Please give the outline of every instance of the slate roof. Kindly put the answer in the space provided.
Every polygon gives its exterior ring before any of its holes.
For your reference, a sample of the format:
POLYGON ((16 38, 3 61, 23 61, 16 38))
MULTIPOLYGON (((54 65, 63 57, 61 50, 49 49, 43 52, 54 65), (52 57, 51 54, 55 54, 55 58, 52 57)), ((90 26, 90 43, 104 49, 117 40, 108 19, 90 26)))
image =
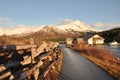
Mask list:
POLYGON ((87 35, 82 38, 86 41, 95 35, 89 34, 87 35))
MULTIPOLYGON (((87 35, 82 38, 86 41, 92 37, 98 34, 89 34, 87 35)), ((101 36, 99 37, 95 37, 95 39, 100 40, 101 39, 105 39, 101 37, 101 36)))

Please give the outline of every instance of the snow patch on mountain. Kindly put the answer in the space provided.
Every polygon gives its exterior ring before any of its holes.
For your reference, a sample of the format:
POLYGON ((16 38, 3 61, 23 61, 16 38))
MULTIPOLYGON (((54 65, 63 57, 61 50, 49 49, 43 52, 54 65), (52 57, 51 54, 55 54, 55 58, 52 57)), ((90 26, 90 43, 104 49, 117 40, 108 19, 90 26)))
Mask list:
POLYGON ((84 32, 91 31, 97 31, 95 30, 88 25, 84 23, 77 20, 70 23, 70 24, 59 26, 57 27, 63 30, 65 30, 70 31, 70 30, 83 32, 84 30, 84 32))

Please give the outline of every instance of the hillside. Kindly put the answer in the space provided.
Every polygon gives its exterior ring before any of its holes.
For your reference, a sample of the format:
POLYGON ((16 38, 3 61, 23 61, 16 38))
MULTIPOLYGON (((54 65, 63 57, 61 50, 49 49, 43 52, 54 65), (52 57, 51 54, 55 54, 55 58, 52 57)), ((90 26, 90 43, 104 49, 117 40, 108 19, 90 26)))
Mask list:
POLYGON ((115 28, 113 29, 104 31, 99 33, 101 36, 105 38, 105 42, 108 43, 109 42, 116 41, 120 43, 120 28, 115 28))

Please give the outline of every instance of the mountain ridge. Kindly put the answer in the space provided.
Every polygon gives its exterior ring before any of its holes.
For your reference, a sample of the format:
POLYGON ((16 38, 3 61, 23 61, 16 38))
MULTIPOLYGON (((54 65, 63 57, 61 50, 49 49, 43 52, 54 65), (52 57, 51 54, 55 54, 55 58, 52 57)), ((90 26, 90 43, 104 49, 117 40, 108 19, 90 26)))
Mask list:
POLYGON ((86 32, 93 31, 97 31, 88 25, 80 21, 76 20, 69 23, 69 24, 57 26, 55 25, 47 25, 36 27, 28 27, 27 25, 27 27, 24 25, 19 26, 11 28, 7 28, 3 29, 5 28, 0 28, 0 35, 6 34, 7 35, 16 35, 14 34, 19 35, 20 35, 33 32, 42 31, 48 32, 49 31, 53 31, 61 33, 68 33, 72 31, 86 32))

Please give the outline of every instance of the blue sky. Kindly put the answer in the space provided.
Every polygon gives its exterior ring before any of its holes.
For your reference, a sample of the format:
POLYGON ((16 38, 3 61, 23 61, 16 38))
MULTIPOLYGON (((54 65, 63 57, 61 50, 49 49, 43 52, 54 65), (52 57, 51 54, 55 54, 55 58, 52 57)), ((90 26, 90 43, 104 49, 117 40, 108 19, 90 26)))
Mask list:
POLYGON ((22 24, 32 26, 38 26, 52 24, 59 24, 59 22, 65 19, 78 20, 79 20, 88 24, 89 25, 96 27, 98 27, 101 29, 105 28, 102 26, 108 26, 113 25, 111 26, 119 25, 120 23, 120 0, 0 0, 0 27, 8 27, 22 24))

